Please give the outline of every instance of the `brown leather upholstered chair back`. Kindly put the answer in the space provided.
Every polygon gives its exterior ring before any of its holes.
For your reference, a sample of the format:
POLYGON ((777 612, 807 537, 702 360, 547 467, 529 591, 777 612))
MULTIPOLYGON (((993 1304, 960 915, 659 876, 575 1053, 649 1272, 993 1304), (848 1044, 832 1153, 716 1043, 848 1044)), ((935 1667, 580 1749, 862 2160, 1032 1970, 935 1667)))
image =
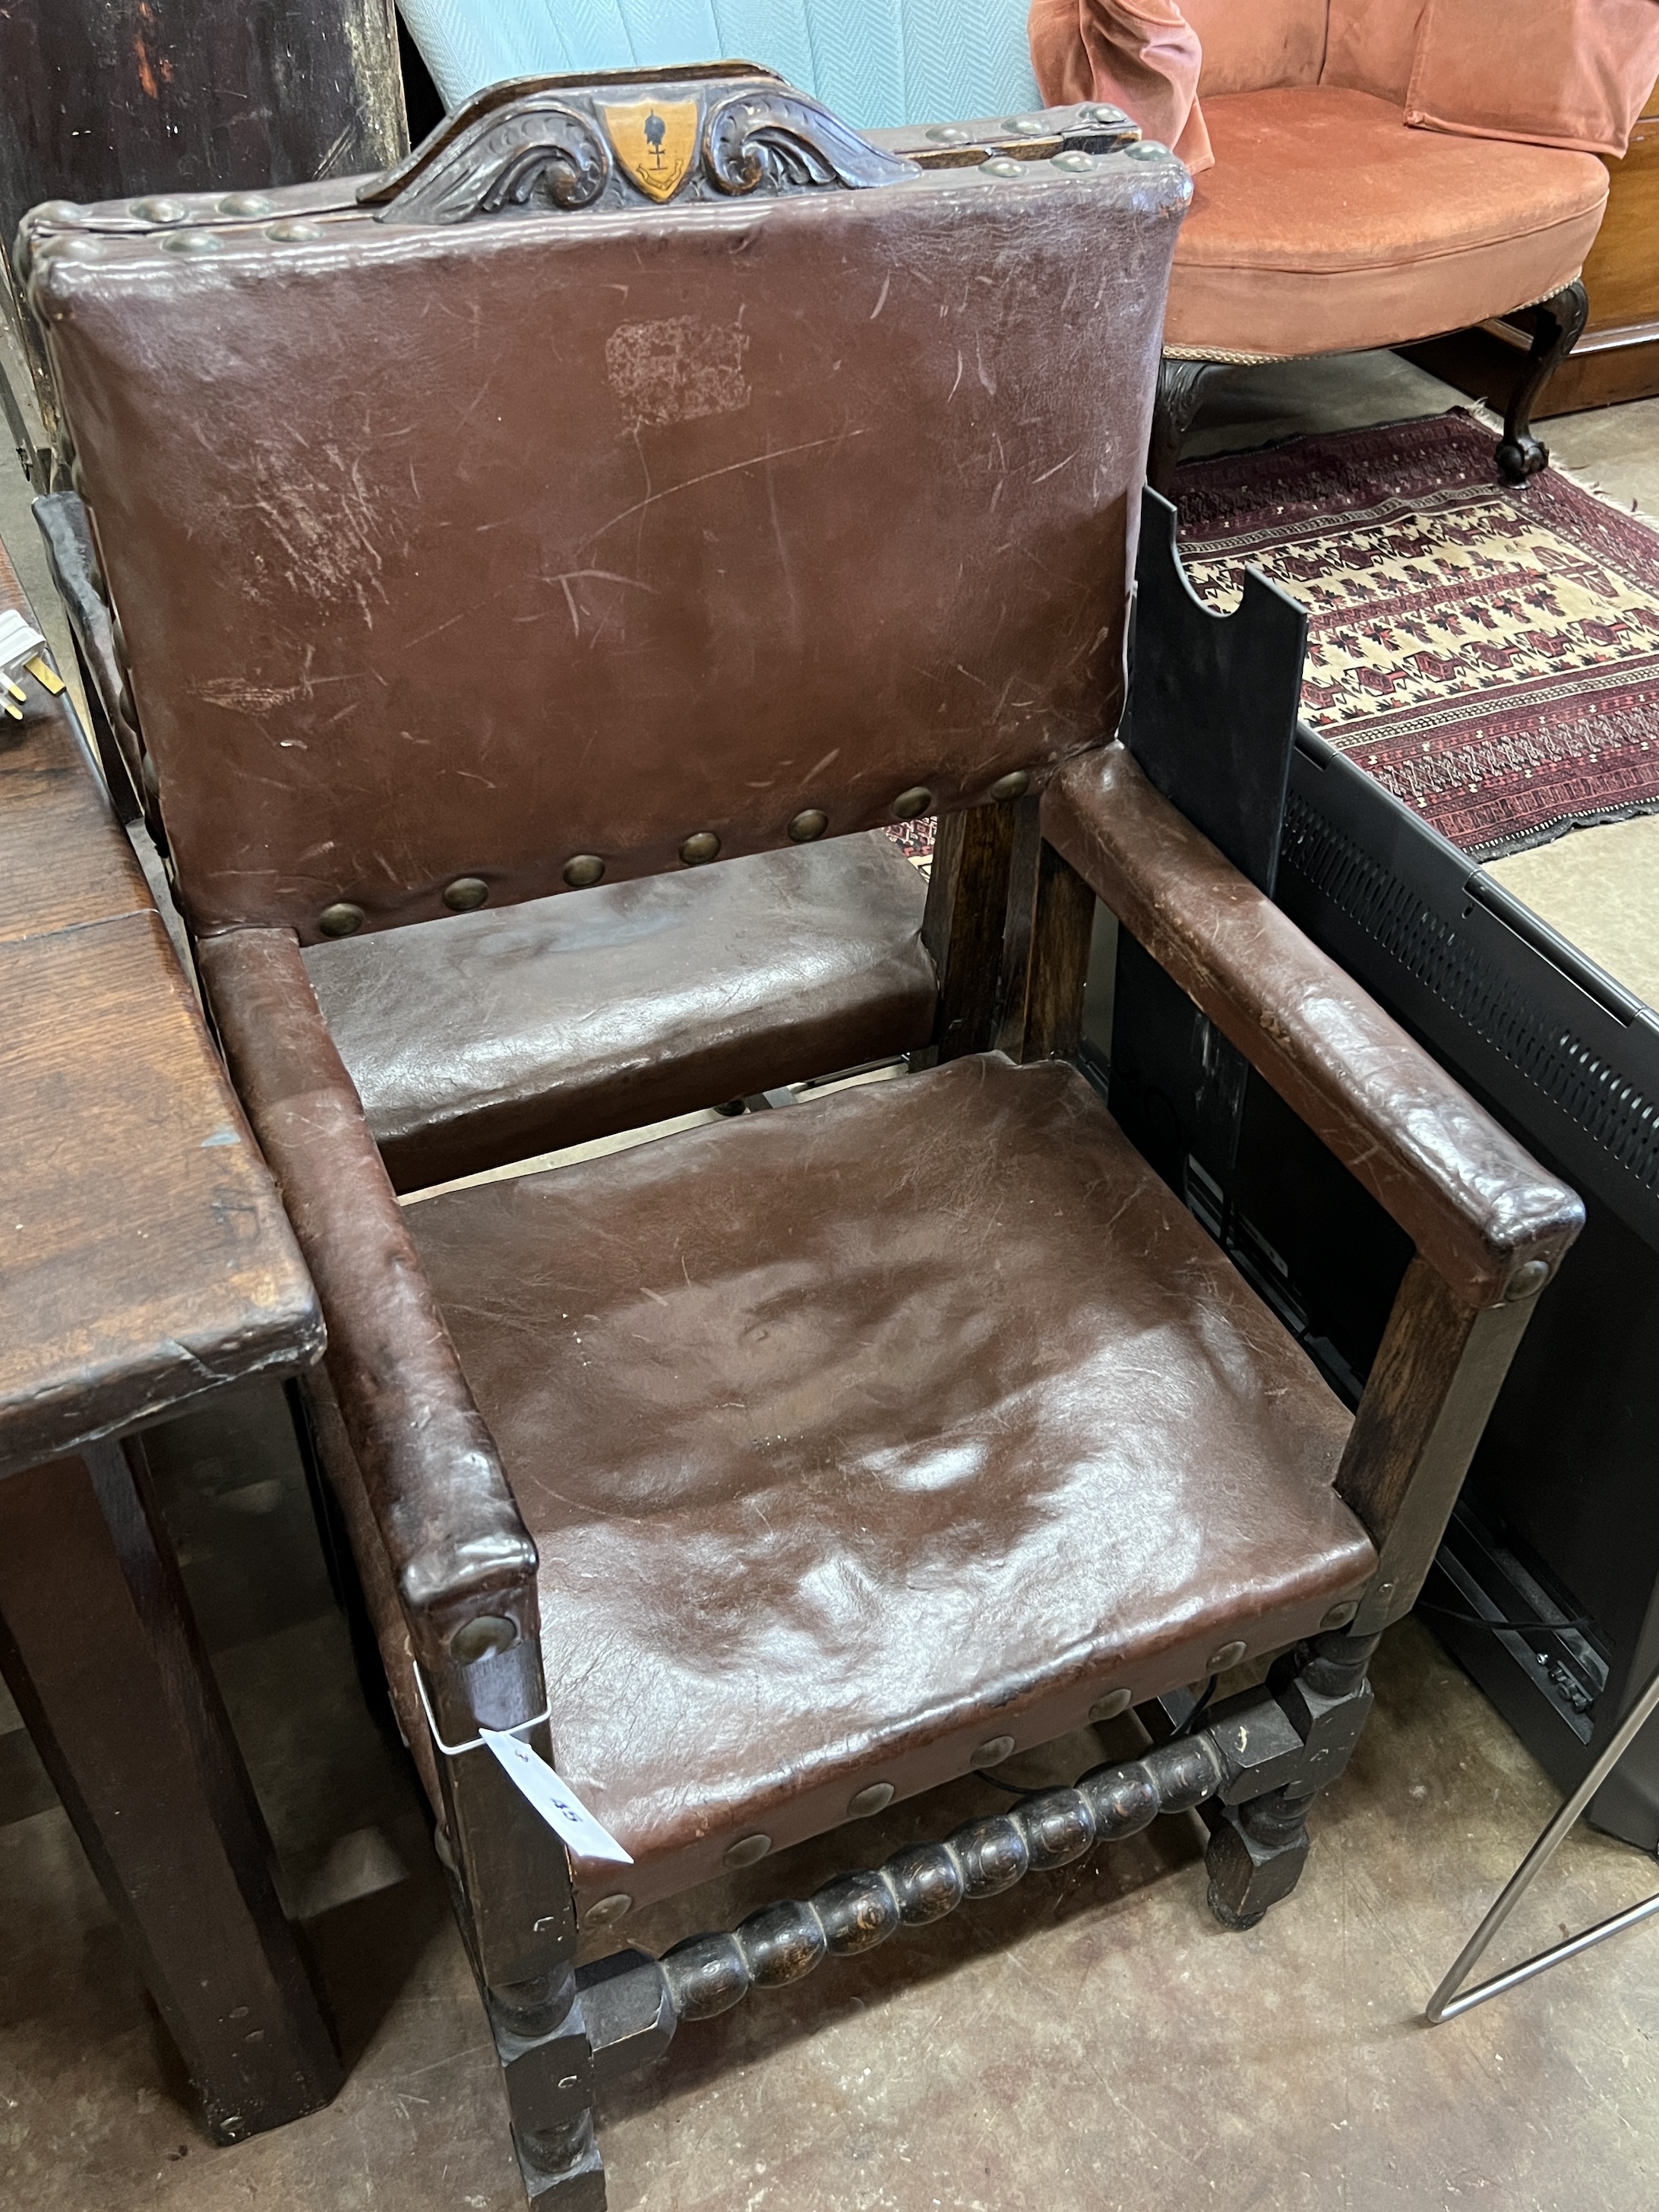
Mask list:
POLYGON ((71 240, 33 217, 34 286, 130 658, 131 689, 185 902, 198 929, 285 924, 304 939, 439 916, 451 905, 526 899, 599 877, 614 880, 976 801, 1109 736, 1120 701, 1127 501, 1138 493, 1166 270, 1189 187, 1178 163, 1148 149, 929 171, 841 134, 743 192, 740 151, 721 150, 732 81, 694 74, 657 104, 699 110, 706 187, 659 209, 623 185, 593 121, 606 97, 532 90, 503 114, 486 96, 366 204, 351 185, 283 196, 283 216, 241 199, 78 210, 71 240), (513 204, 501 165, 531 143, 583 206, 513 204))

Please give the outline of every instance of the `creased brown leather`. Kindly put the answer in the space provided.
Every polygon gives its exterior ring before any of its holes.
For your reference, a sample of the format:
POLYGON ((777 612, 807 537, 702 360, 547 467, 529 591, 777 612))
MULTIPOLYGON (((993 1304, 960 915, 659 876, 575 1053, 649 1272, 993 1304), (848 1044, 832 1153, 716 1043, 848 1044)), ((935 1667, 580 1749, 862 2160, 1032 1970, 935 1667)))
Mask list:
POLYGON ((1583 1224, 1579 1198, 1547 1173, 1473 1098, 1152 787, 1132 757, 1117 744, 1069 767, 1043 796, 1042 831, 1197 1004, 1413 1239, 1425 1257, 1466 1301, 1478 1307, 1499 1303, 1521 1266, 1541 1259, 1552 1271, 1583 1224))
POLYGON ((409 1190, 922 1046, 932 1035, 937 987, 920 934, 925 890, 919 873, 883 833, 874 832, 678 873, 308 948, 304 956, 313 986, 395 1187, 409 1190))
POLYGON ((316 1284, 328 1330, 327 1366, 421 1656, 434 1667, 442 1661, 442 1641, 462 1620, 482 1610, 519 1614, 533 1634, 536 1553, 501 1471, 495 1444, 474 1403, 356 1098, 316 1006, 295 938, 284 931, 233 932, 200 947, 204 975, 231 1070, 316 1284))
MULTIPOLYGON (((907 789, 954 807, 1100 740, 1116 719, 1128 571, 1170 255, 1191 185, 1177 161, 1135 149, 1076 166, 937 171, 876 188, 756 195, 724 204, 505 214, 453 224, 384 224, 350 201, 317 222, 228 222, 211 197, 180 196, 179 219, 218 249, 192 253, 124 207, 82 210, 69 239, 40 238, 32 281, 112 590, 184 903, 198 931, 278 924, 316 942, 326 908, 355 903, 372 929, 442 916, 445 884, 478 876, 497 906, 562 891, 568 859, 599 854, 611 881, 678 868, 686 840, 714 836, 725 857, 785 846, 799 812, 823 811, 831 836, 887 823, 907 789)), ((308 186, 267 196, 289 218, 315 205, 308 186)))
POLYGON ((1265 1651, 1316 1631, 1332 1603, 1357 1595, 1375 1568, 1371 1544, 1331 1486, 1350 1422, 1303 1352, 1121 1133, 1073 1069, 986 1056, 690 1131, 622 1153, 434 1197, 407 1208, 410 1229, 539 1552, 544 1649, 560 1767, 637 1859, 633 1869, 591 1873, 640 1899, 705 1879, 732 1839, 759 1831, 779 1844, 833 1826, 872 1782, 913 1792, 963 1771, 989 1737, 1035 1745, 1081 1723, 1093 1699, 1120 1685, 1140 1698, 1196 1677, 1228 1639, 1265 1651))

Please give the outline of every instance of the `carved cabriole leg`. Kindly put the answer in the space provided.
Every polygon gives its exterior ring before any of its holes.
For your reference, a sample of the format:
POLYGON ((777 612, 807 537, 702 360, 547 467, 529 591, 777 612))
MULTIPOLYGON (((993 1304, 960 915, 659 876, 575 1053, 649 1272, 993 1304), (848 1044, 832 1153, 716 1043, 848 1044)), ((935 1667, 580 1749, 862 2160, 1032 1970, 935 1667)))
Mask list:
MULTIPOLYGON (((486 1749, 438 1753, 447 1851, 458 1893, 457 1905, 503 2070, 520 2170, 529 2202, 562 2212, 603 2212, 605 2186, 592 2124, 592 2058, 575 1978, 576 1924, 569 1868, 562 1846, 486 1749)), ((482 1723, 503 1728, 545 1706, 539 1650, 532 1637, 521 1636, 510 1649, 489 1654, 471 1665, 449 1664, 429 1684, 439 1733, 451 1745, 470 1742, 482 1723)), ((545 1722, 525 1737, 551 1764, 554 1753, 545 1722)))
POLYGON ((1501 475, 1518 483, 1548 466, 1548 449, 1531 433, 1531 416, 1548 382, 1582 334, 1588 312, 1588 295, 1581 280, 1576 279, 1531 309, 1537 319, 1527 367, 1505 411, 1504 436, 1497 451, 1497 462, 1501 475))
POLYGON ((1218 376, 1228 372, 1234 364, 1218 362, 1177 359, 1165 356, 1161 362, 1154 405, 1146 479, 1156 491, 1172 500, 1182 442, 1202 404, 1206 386, 1218 376))

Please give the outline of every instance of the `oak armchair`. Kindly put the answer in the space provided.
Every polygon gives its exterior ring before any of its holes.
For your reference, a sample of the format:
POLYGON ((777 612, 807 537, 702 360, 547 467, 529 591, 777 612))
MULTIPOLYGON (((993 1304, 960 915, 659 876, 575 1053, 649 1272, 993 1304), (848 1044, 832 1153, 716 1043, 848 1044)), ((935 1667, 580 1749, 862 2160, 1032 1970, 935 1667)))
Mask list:
POLYGON ((593 2095, 693 2021, 1188 1806, 1215 1802, 1210 1901, 1228 1926, 1251 1926, 1297 1880, 1313 1795, 1340 1771, 1364 1718, 1376 1635, 1411 1605, 1510 1352, 1579 1219, 1579 1207, 1154 791, 1115 744, 1134 521, 1184 171, 1088 109, 1051 112, 1016 159, 988 125, 877 149, 779 81, 738 66, 658 77, 522 83, 480 97, 393 173, 244 205, 37 212, 24 250, 125 656, 132 727, 228 1058, 316 1281, 330 1334, 318 1422, 500 2051, 526 2191, 561 2209, 603 2203, 593 2095), (902 955, 927 983, 927 1036, 898 1077, 401 1206, 311 964, 336 927, 389 946, 449 927, 457 888, 499 913, 725 869, 934 809, 942 826, 925 921, 902 955), (1418 1246, 1368 1392, 1352 1421, 1297 1346, 1128 1143, 1073 1063, 1097 892, 1401 1222, 1418 1246), (1263 1653, 1273 1674, 1152 1750, 654 1958, 602 1947, 647 1902, 1263 1653), (513 1733, 550 1760, 630 1855, 626 1867, 567 1853, 482 1741, 513 1733))

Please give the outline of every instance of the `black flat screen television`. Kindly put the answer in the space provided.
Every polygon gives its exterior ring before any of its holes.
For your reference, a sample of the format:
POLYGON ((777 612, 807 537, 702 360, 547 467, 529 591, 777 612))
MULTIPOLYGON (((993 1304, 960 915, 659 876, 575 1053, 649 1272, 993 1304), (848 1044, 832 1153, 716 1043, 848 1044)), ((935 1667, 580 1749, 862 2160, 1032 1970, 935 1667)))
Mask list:
MULTIPOLYGON (((1295 738, 1274 890, 1277 902, 1587 1204, 1587 1225, 1533 1321, 1493 1413, 1419 1609, 1564 1790, 1576 1784, 1659 1659, 1659 1019, 1304 725, 1295 738)), ((1097 1004, 1085 1054, 1120 1120, 1352 1403, 1368 1371, 1410 1247, 1393 1224, 1253 1073, 1225 1142, 1160 1079, 1170 1028, 1140 1019, 1136 946, 1118 953, 1115 1022, 1097 1004)), ((1659 1720, 1655 1720, 1592 1804, 1593 1822, 1650 1850, 1659 1845, 1659 1720)))

